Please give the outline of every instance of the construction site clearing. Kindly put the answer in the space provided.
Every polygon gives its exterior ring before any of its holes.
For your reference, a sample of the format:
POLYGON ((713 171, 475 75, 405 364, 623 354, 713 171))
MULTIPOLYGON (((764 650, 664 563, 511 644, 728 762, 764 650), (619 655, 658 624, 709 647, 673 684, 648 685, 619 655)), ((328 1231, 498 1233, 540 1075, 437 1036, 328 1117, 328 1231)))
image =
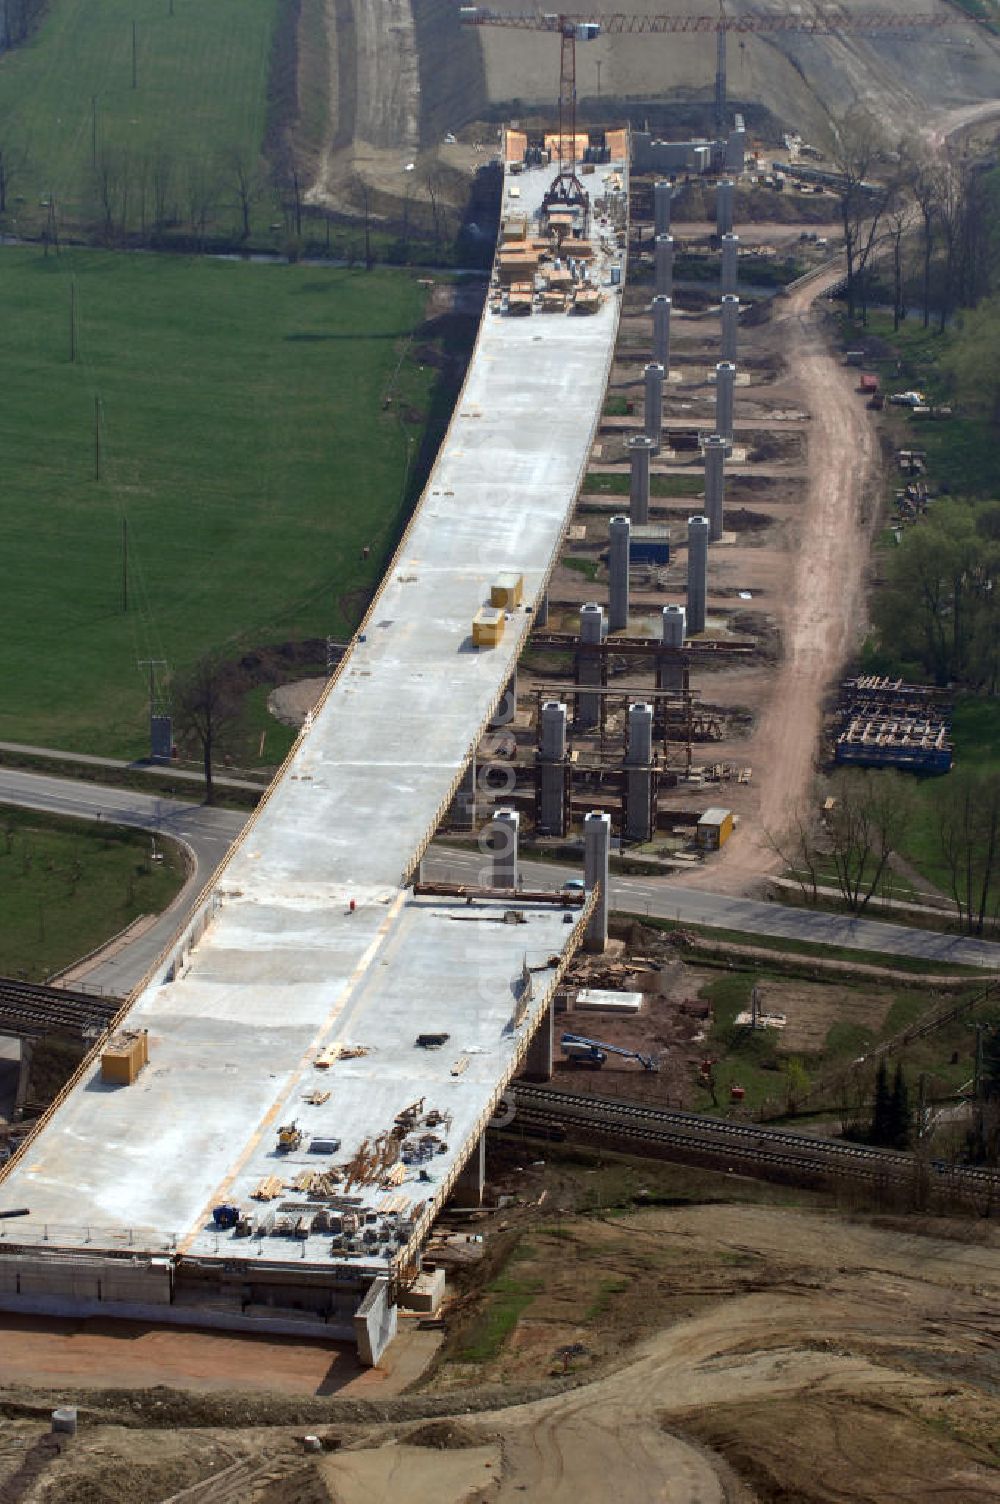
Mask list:
MULTIPOLYGON (((367 1362, 375 1362, 395 1333, 398 1304, 419 1272, 421 1244, 471 1156, 472 1197, 481 1185, 483 1132, 506 1082, 523 1062, 563 967, 594 917, 597 896, 419 898, 408 886, 486 726, 502 700, 549 576, 594 438, 616 336, 626 251, 627 136, 617 133, 571 213, 571 237, 548 225, 549 169, 519 173, 519 209, 553 254, 571 239, 598 304, 586 317, 522 321, 488 306, 462 392, 427 486, 371 608, 286 763, 186 927, 114 1023, 147 1036, 148 1061, 129 1086, 105 1082, 94 1051, 0 1175, 0 1306, 14 1311, 132 1316, 263 1330, 313 1329, 356 1340, 367 1362), (484 608, 494 613, 487 643, 473 641, 484 608), (520 598, 506 609, 493 605, 496 588, 520 598)), ((606 925, 606 891, 597 918, 606 925)))
MULTIPOLYGON (((755 768, 772 774, 776 669, 805 487, 809 415, 788 373, 766 294, 736 308, 673 283, 671 236, 630 225, 625 161, 589 162, 587 208, 546 203, 552 173, 527 153, 505 180, 501 242, 470 374, 424 497, 375 603, 278 782, 185 935, 119 1025, 148 1030, 149 1065, 110 1102, 93 1099, 93 1062, 0 1183, 1 1209, 25 1207, 30 1216, 0 1226, 0 1302, 15 1310, 156 1313, 157 1319, 353 1336, 368 1361, 378 1361, 420 1269, 422 1243, 471 1154, 471 1199, 481 1186, 483 1132, 539 1025, 539 1073, 551 1070, 553 1005, 565 964, 596 916, 591 873, 586 897, 491 891, 517 888, 517 820, 544 840, 566 841, 583 815, 613 823, 623 847, 668 866, 724 862, 761 820, 755 768), (500 764, 515 861, 499 883, 496 851, 485 855, 480 890, 461 894, 406 888, 442 815, 477 832, 490 811, 489 772, 500 764), (705 489, 676 506, 651 482, 696 475, 705 489), (180 1101, 182 1124, 155 1141, 135 1133, 180 1101), (599 417, 606 379, 642 416, 599 417), (601 497, 600 476, 629 475, 629 497, 601 497), (285 1014, 281 1073, 265 1071, 285 1014), (201 1045, 240 1056, 210 1071, 201 1045), (712 482, 711 451, 725 444, 724 464, 712 482), (720 331, 736 361, 718 363, 720 331), (622 293, 629 251, 636 282, 622 293)), ((601 1029, 586 1006, 564 1016, 560 1074, 616 1057, 644 1094, 662 1093, 680 1061, 679 1099, 692 1091, 691 1065, 712 1021, 703 1004, 687 999, 668 1029, 643 1007, 601 1029)), ((731 279, 739 277, 731 229, 700 247, 731 279)), ((634 979, 589 973, 591 988, 634 979)))

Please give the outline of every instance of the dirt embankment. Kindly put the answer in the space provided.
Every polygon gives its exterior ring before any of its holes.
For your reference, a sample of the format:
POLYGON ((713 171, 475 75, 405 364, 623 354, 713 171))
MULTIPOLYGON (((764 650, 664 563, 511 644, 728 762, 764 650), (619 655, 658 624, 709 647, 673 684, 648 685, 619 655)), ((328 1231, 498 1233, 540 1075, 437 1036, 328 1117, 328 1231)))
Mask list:
POLYGON ((300 55, 310 74, 314 105, 325 110, 328 126, 318 150, 305 150, 313 178, 306 194, 309 202, 336 208, 360 204, 359 180, 379 194, 401 201, 419 194, 431 178, 439 195, 448 193, 448 177, 457 170, 464 185, 473 162, 457 149, 441 152, 443 138, 480 114, 485 89, 480 50, 476 37, 458 27, 455 7, 447 0, 323 0, 305 0, 300 30, 300 55), (319 19, 308 7, 323 9, 319 19))
MULTIPOLYGON (((548 1192, 544 1207, 507 1210, 506 1264, 490 1257, 449 1316, 447 1346, 419 1390, 396 1400, 379 1392, 379 1371, 350 1381, 345 1398, 332 1394, 316 1344, 284 1345, 328 1399, 289 1395, 292 1366, 278 1344, 191 1333, 168 1334, 179 1363, 184 1345, 203 1374, 241 1346, 245 1389, 191 1396, 155 1387, 83 1392, 80 1437, 60 1455, 47 1447, 49 1393, 16 1389, 30 1332, 5 1334, 5 1353, 16 1359, 0 1420, 0 1497, 24 1504, 120 1504, 163 1499, 215 1474, 214 1496, 259 1504, 317 1504, 402 1497, 420 1504, 502 1504, 527 1498, 573 1504, 604 1501, 612 1479, 616 1504, 842 1504, 846 1501, 975 1504, 1000 1498, 1000 1382, 994 1333, 1000 1311, 1000 1251, 992 1225, 849 1218, 823 1209, 806 1195, 802 1207, 759 1201, 737 1180, 716 1177, 716 1204, 690 1204, 692 1173, 622 1161, 586 1166, 556 1162, 519 1173, 524 1194, 548 1192), (265 1384, 273 1356, 283 1395, 246 1392, 248 1379, 265 1384), (305 1454, 302 1436, 319 1436, 321 1452, 305 1454), (630 1203, 653 1193, 664 1203, 643 1208, 630 1203)), ((116 1377, 145 1379, 125 1339, 116 1377)))

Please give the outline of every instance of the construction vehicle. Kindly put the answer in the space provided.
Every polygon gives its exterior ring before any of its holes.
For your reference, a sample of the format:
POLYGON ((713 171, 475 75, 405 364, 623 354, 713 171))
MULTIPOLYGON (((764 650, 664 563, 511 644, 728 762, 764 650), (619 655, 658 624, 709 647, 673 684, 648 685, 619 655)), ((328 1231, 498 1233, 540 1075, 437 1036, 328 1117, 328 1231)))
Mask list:
POLYGON ((561 1037, 561 1048, 569 1063, 600 1069, 606 1062, 609 1054, 614 1054, 624 1058, 636 1060, 644 1070, 654 1072, 659 1070, 659 1061, 656 1057, 633 1050, 569 1033, 564 1033, 561 1037))
POLYGON ((277 1132, 279 1152, 293 1152, 301 1147, 303 1140, 303 1135, 296 1122, 292 1122, 286 1125, 279 1126, 277 1132))

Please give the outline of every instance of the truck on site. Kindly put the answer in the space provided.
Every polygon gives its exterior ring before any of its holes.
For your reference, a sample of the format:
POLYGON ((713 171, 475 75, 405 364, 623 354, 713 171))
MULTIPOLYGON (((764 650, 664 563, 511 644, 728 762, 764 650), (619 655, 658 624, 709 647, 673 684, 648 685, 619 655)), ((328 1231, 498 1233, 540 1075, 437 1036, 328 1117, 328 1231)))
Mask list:
POLYGON ((606 1062, 609 1054, 637 1061, 644 1070, 654 1072, 659 1070, 659 1062, 657 1057, 608 1043, 569 1033, 563 1033, 561 1040, 561 1050, 569 1063, 599 1070, 606 1062))

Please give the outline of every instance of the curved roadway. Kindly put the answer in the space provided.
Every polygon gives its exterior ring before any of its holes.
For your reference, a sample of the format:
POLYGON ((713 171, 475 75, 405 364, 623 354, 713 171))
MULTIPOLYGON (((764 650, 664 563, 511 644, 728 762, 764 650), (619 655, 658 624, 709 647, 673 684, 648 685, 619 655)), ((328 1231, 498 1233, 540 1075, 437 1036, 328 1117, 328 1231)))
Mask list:
POLYGON ((186 850, 191 866, 188 879, 172 905, 151 925, 124 946, 105 949, 85 972, 87 985, 123 997, 135 987, 186 920, 199 893, 250 816, 248 812, 217 809, 159 797, 126 789, 0 767, 0 802, 62 816, 112 823, 145 830, 179 842, 186 850))

